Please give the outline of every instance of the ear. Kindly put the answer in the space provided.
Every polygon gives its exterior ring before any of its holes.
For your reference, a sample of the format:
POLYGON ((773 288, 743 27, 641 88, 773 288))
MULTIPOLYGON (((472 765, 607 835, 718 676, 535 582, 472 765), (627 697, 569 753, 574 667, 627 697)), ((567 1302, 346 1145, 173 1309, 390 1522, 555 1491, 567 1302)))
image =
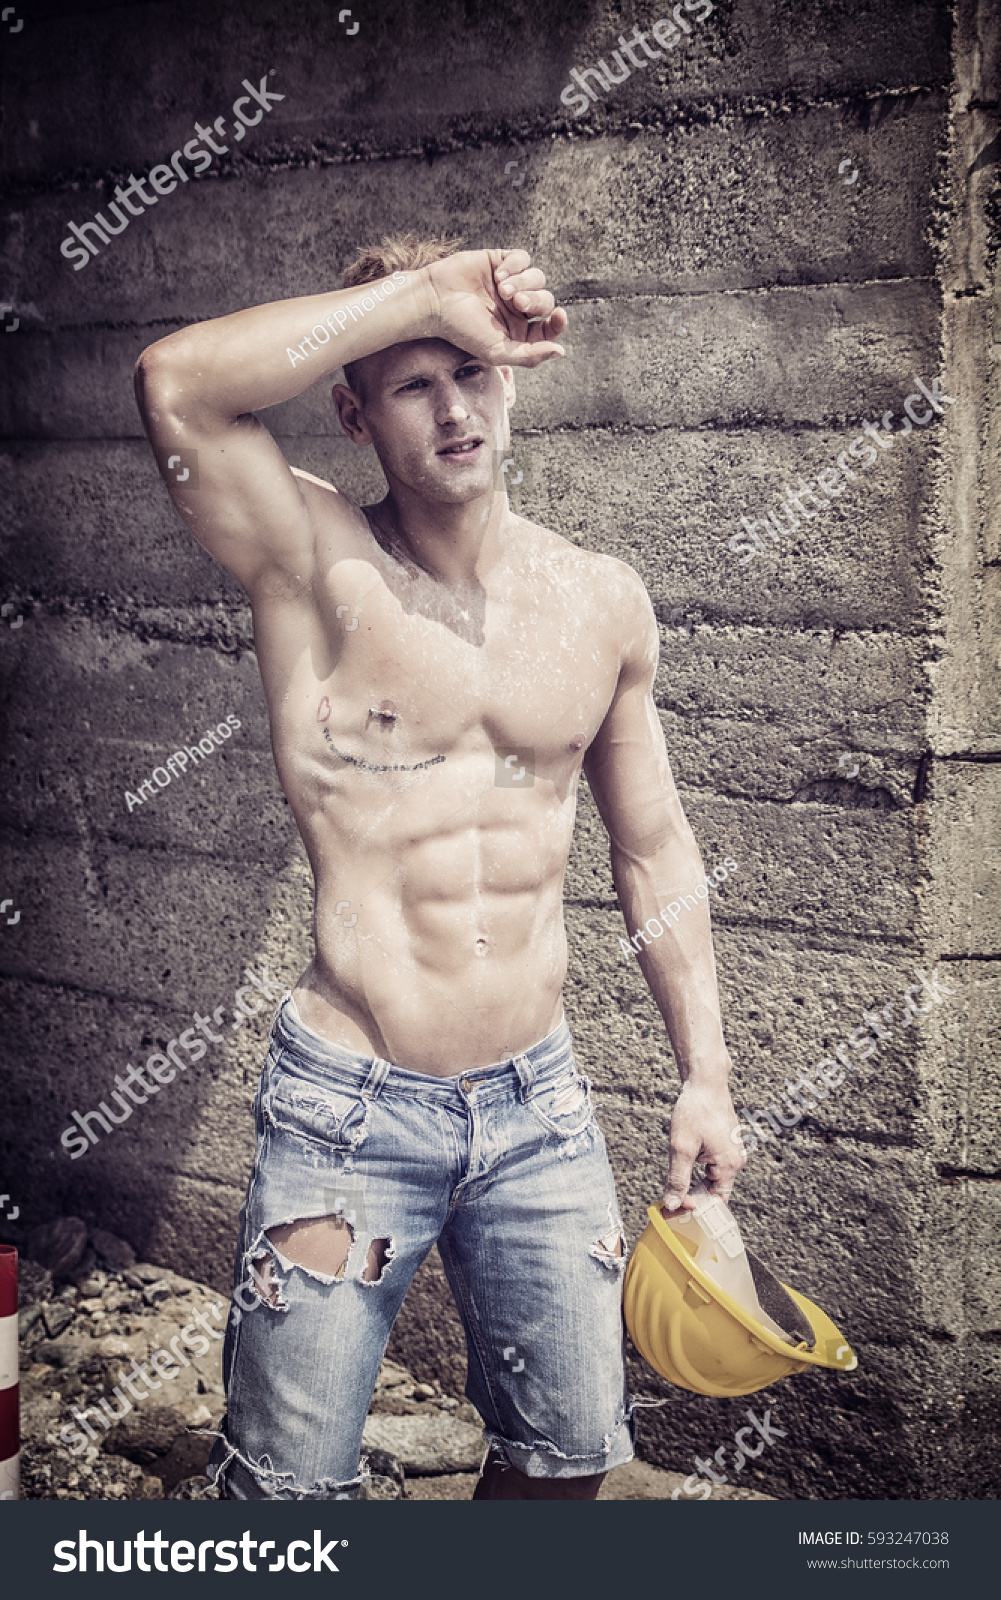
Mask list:
POLYGON ((363 419, 362 400, 354 391, 342 384, 336 384, 332 390, 332 398, 343 431, 359 446, 371 445, 374 441, 363 419))

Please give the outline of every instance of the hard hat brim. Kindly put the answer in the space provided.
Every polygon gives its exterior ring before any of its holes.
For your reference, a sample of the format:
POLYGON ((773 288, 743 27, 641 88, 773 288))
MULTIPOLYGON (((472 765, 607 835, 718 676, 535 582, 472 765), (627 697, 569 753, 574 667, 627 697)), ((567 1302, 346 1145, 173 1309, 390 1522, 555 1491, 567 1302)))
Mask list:
POLYGON ((719 1397, 753 1393, 781 1377, 815 1366, 848 1372, 857 1367, 857 1359, 833 1322, 815 1303, 787 1285, 781 1285, 804 1315, 813 1335, 812 1347, 802 1340, 796 1345, 781 1339, 735 1300, 700 1267, 655 1204, 648 1208, 650 1223, 633 1251, 624 1286, 624 1310, 631 1339, 645 1359, 668 1380, 691 1391, 719 1397))

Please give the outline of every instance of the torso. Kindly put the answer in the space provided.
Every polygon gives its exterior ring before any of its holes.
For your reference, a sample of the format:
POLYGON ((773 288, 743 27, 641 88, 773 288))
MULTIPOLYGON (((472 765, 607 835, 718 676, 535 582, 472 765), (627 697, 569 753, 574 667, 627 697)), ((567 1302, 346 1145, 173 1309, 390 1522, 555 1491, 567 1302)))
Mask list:
POLYGON ((560 1021, 567 954, 561 899, 582 760, 613 699, 621 662, 616 598, 626 569, 610 558, 579 551, 555 534, 512 515, 504 530, 504 556, 481 588, 458 599, 420 570, 380 547, 365 516, 339 496, 313 482, 304 487, 318 531, 319 566, 308 590, 255 598, 255 628, 277 769, 309 855, 316 882, 315 958, 294 991, 303 1022, 332 1041, 419 1072, 448 1075, 503 1059, 541 1040, 560 1021))

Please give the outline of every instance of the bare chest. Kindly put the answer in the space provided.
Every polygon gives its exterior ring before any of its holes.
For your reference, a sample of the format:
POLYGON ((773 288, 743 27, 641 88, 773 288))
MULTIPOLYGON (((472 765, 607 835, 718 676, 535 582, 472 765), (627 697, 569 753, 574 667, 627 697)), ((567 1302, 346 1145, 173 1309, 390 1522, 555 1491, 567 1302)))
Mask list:
POLYGON ((461 751, 492 747, 515 774, 526 762, 540 768, 580 756, 601 725, 617 685, 618 655, 592 596, 568 594, 553 584, 511 584, 492 594, 476 588, 456 595, 418 584, 391 586, 367 569, 368 583, 339 580, 322 598, 321 615, 325 647, 300 686, 327 746, 376 766, 406 767, 461 751))

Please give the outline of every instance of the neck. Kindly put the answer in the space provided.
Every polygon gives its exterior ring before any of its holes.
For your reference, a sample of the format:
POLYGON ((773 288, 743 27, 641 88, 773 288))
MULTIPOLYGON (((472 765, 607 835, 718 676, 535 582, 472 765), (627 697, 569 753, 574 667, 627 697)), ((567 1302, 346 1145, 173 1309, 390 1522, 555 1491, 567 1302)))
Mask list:
POLYGON ((511 515, 505 491, 492 491, 462 504, 430 503, 415 496, 409 488, 390 479, 389 495, 368 513, 382 541, 397 558, 411 561, 435 580, 447 586, 457 586, 484 578, 501 556, 511 515))

